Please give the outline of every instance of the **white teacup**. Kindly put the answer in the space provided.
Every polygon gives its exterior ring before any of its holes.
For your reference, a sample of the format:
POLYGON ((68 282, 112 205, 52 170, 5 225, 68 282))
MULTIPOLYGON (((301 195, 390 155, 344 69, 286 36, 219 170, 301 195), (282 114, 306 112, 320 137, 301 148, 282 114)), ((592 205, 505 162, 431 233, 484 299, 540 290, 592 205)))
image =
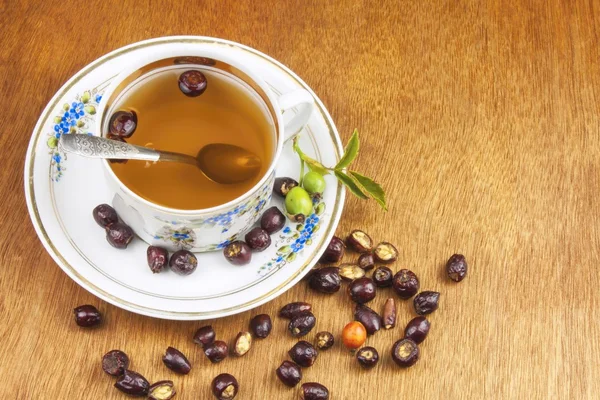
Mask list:
POLYGON ((195 252, 220 250, 256 223, 271 198, 275 175, 275 169, 281 155, 283 144, 294 136, 307 124, 313 109, 313 98, 307 91, 300 89, 277 97, 269 88, 266 83, 251 70, 237 62, 232 50, 225 47, 217 47, 198 51, 181 44, 175 44, 147 58, 136 60, 117 76, 105 92, 99 105, 96 131, 105 136, 108 131, 108 122, 120 97, 144 77, 161 70, 185 66, 200 69, 211 69, 226 73, 262 101, 274 124, 276 145, 269 169, 254 187, 236 199, 212 208, 193 210, 179 210, 155 204, 139 196, 123 184, 115 174, 107 161, 103 161, 110 188, 114 191, 113 206, 119 215, 145 242, 174 250, 183 248, 195 252), (298 111, 290 121, 284 124, 282 112, 297 107, 298 111))

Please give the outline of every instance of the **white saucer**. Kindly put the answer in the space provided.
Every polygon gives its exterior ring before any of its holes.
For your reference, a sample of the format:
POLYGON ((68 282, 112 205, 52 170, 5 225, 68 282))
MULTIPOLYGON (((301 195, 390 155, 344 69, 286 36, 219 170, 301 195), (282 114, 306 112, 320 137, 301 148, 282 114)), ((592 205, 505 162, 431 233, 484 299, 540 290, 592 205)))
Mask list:
MULTIPOLYGON (((111 80, 128 61, 174 42, 200 49, 216 46, 225 46, 238 52, 240 61, 261 74, 275 93, 284 93, 300 87, 308 90, 315 98, 316 110, 300 137, 300 144, 304 151, 326 165, 335 165, 344 150, 331 117, 319 99, 297 75, 275 60, 256 50, 236 43, 214 38, 185 36, 159 38, 133 44, 114 51, 91 63, 76 74, 57 92, 43 112, 34 130, 27 152, 25 167, 25 190, 29 212, 37 233, 48 252, 62 269, 77 283, 95 295, 117 306, 140 314, 167 319, 197 320, 221 317, 248 310, 275 298, 300 280, 318 260, 335 231, 343 208, 345 192, 342 186, 331 176, 326 177, 327 188, 320 204, 315 207, 319 214, 313 214, 305 224, 288 223, 284 229, 272 237, 273 243, 265 252, 253 254, 252 264, 237 268, 226 262, 221 252, 197 254, 199 266, 191 276, 183 277, 168 271, 153 275, 146 263, 146 243, 136 238, 125 251, 114 249, 106 242, 103 230, 95 224, 91 214, 93 208, 100 203, 110 203, 110 197, 100 161, 65 155, 56 149, 57 136, 71 132, 84 133, 93 128, 97 102, 111 80)), ((277 176, 299 177, 299 161, 288 143, 277 168, 277 176)), ((186 240, 186 233, 171 229, 165 221, 165 234, 172 240, 186 240)), ((281 201, 274 196, 272 203, 281 207, 281 201)))

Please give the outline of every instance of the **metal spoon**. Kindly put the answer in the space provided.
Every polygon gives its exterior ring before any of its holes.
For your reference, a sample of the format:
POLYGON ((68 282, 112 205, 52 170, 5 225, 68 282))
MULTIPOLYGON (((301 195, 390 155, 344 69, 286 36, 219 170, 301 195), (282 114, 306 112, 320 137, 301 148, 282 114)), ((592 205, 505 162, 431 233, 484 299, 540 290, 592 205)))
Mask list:
POLYGON ((60 138, 59 145, 64 151, 91 158, 112 159, 125 159, 155 161, 164 161, 185 163, 195 165, 210 179, 218 183, 227 184, 239 183, 254 178, 261 168, 261 161, 255 154, 235 145, 225 144, 209 144, 200 149, 196 157, 179 153, 157 150, 141 146, 133 145, 115 140, 81 134, 65 134, 60 138))

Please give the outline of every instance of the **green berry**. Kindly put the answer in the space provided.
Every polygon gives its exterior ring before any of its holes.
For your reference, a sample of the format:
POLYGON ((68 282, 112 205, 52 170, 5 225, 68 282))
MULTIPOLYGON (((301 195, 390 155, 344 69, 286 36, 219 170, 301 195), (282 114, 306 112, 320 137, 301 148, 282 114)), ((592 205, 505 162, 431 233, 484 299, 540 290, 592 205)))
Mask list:
POLYGON ((323 193, 326 184, 324 179, 322 175, 314 171, 306 173, 303 180, 303 186, 306 191, 312 194, 323 193))
POLYGON ((285 199, 285 204, 286 210, 288 214, 293 216, 300 215, 307 216, 311 214, 313 209, 312 200, 310 196, 306 190, 300 187, 293 187, 288 193, 285 199))

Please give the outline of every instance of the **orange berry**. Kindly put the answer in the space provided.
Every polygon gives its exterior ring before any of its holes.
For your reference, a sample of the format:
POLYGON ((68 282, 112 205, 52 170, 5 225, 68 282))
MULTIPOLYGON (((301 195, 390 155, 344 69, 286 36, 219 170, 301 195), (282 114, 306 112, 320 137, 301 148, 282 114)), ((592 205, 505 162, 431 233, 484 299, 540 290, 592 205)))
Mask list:
POLYGON ((361 347, 364 343, 366 339, 367 332, 363 324, 357 321, 352 321, 345 326, 342 333, 342 340, 346 348, 351 350, 355 350, 361 347))

